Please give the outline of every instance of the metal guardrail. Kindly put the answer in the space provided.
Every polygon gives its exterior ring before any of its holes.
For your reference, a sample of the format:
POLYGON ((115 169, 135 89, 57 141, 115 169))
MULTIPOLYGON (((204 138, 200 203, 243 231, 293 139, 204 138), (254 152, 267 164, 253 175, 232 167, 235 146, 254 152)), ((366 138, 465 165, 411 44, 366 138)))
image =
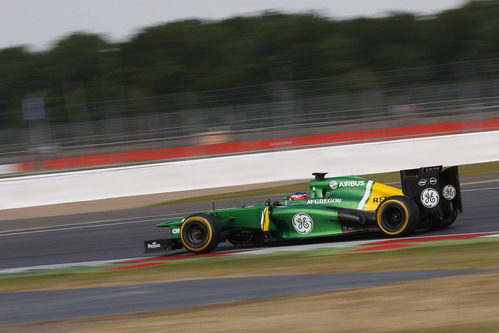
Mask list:
POLYGON ((0 131, 0 164, 23 162, 27 160, 74 156, 113 152, 187 146, 219 140, 229 141, 245 141, 309 135, 325 132, 337 132, 372 129, 464 120, 477 120, 495 117, 499 107, 499 60, 489 60, 374 73, 361 73, 354 79, 356 87, 345 88, 338 85, 338 78, 327 78, 302 81, 280 82, 249 87, 166 95, 130 100, 115 100, 77 105, 66 105, 67 112, 80 112, 79 117, 89 119, 61 124, 35 123, 26 128, 0 131), (107 116, 99 120, 90 120, 88 109, 107 116))

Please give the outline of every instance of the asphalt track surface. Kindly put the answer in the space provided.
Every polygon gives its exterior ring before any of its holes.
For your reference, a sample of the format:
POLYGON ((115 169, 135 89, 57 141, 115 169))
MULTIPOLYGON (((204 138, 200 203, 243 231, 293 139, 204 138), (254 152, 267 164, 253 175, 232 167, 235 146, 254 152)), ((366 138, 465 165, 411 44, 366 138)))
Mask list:
POLYGON ((83 289, 73 290, 0 293, 0 306, 3 310, 0 314, 0 325, 47 321, 151 311, 188 307, 226 302, 258 299, 304 293, 377 286, 395 282, 471 274, 484 273, 488 271, 453 270, 445 271, 436 271, 347 274, 315 275, 277 276, 234 278, 182 281, 132 286, 83 289))
MULTIPOLYGON (((0 325, 96 316, 100 315, 139 312, 233 301, 264 298, 310 292, 366 287, 395 282, 455 275, 482 273, 478 271, 426 271, 412 272, 349 274, 258 277, 175 282, 122 287, 96 288, 62 291, 46 291, 11 293, 0 293, 0 325), (159 293, 168 297, 156 297, 159 293)), ((0 269, 43 265, 144 257, 142 240, 161 238, 161 230, 154 227, 157 223, 195 212, 210 210, 211 203, 156 207, 100 213, 7 221, 0 222, 0 269)), ((449 229, 424 234, 426 235, 474 233, 499 231, 499 181, 497 176, 493 180, 462 184, 463 205, 465 211, 449 229)), ((216 209, 263 202, 268 197, 251 199, 229 200, 217 203, 216 209)), ((225 243, 218 247, 230 250, 230 245, 225 243)), ((346 238, 331 238, 331 242, 341 241, 346 238)), ((165 255, 161 253, 148 255, 152 257, 165 255)), ((186 253, 183 249, 173 253, 186 253)))
MULTIPOLYGON (((105 212, 7 221, 0 221, 0 269, 118 259, 161 256, 166 253, 143 254, 143 240, 162 238, 162 228, 155 228, 155 224, 192 213, 211 210, 211 203, 197 203, 105 212)), ((499 176, 495 175, 491 181, 480 180, 467 185, 466 179, 462 181, 462 193, 464 212, 450 228, 433 232, 425 232, 425 235, 455 234, 499 231, 499 176)), ((268 197, 227 200, 215 203, 217 209, 247 205, 264 202, 268 197)), ((231 245, 223 242, 218 249, 230 249, 231 245)), ((330 241, 343 241, 345 237, 332 237, 330 241)), ((185 250, 177 250, 169 254, 185 253, 185 250)))

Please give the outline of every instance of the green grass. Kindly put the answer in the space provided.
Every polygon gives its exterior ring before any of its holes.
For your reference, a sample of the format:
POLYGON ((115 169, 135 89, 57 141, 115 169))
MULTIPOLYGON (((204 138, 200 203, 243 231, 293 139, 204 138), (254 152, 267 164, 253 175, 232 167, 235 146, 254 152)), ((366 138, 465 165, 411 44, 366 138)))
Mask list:
POLYGON ((189 332, 198 331, 202 326, 203 332, 274 332, 278 331, 295 332, 406 332, 410 333, 437 332, 498 332, 499 288, 497 283, 499 267, 499 239, 494 238, 483 242, 409 248, 392 251, 361 253, 349 253, 320 250, 253 256, 239 256, 187 261, 162 266, 123 271, 56 274, 38 276, 0 279, 0 291, 7 292, 37 290, 47 290, 152 283, 188 279, 266 275, 357 273, 363 272, 460 269, 489 270, 493 272, 402 282, 373 287, 301 294, 265 299, 215 304, 185 308, 28 324, 0 326, 0 330, 4 329, 17 332, 30 331, 141 332, 162 331, 189 332))
POLYGON ((498 332, 499 328, 499 321, 492 322, 487 322, 471 324, 449 325, 445 326, 441 326, 434 328, 432 328, 401 330, 392 331, 392 333, 468 333, 472 332, 489 333, 494 333, 498 332))
POLYGON ((85 271, 74 273, 65 273, 58 271, 42 275, 6 277, 0 279, 0 292, 54 289, 69 289, 121 285, 131 285, 191 279, 263 275, 314 274, 357 273, 379 271, 397 271, 455 269, 474 269, 479 270, 488 269, 499 270, 499 240, 493 237, 482 242, 465 242, 461 244, 451 243, 447 246, 429 246, 408 248, 392 251, 355 253, 341 252, 333 249, 296 252, 275 253, 264 255, 242 255, 227 257, 185 260, 159 266, 118 271, 85 271))

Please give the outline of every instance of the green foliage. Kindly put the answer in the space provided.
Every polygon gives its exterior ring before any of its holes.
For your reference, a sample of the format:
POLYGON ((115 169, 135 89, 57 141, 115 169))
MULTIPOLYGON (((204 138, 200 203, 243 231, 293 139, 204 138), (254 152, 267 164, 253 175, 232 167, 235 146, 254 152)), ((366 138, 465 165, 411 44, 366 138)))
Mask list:
POLYGON ((30 71, 36 71, 36 61, 35 56, 31 54, 24 48, 18 47, 0 50, 0 123, 5 127, 9 126, 13 127, 20 116, 16 111, 20 107, 21 99, 26 92, 33 92, 38 90, 37 79, 39 79, 39 75, 30 75, 30 71))
MULTIPOLYGON (((184 20, 146 28, 126 42, 118 44, 109 43, 102 36, 80 32, 67 36, 45 52, 31 52, 21 47, 0 50, 0 128, 22 127, 21 100, 25 95, 34 93, 44 95, 51 110, 48 114, 50 122, 63 122, 73 119, 66 109, 69 105, 102 101, 142 98, 165 94, 229 88, 273 82, 309 79, 332 76, 337 77, 337 85, 343 91, 360 87, 355 78, 361 72, 371 72, 440 64, 458 61, 499 57, 499 1, 495 0, 470 1, 460 8, 443 12, 431 17, 419 17, 410 13, 391 13, 383 17, 334 20, 315 14, 283 14, 276 12, 265 12, 258 16, 236 17, 220 21, 184 20)), ((90 107, 87 116, 93 119, 104 118, 103 111, 90 107)))

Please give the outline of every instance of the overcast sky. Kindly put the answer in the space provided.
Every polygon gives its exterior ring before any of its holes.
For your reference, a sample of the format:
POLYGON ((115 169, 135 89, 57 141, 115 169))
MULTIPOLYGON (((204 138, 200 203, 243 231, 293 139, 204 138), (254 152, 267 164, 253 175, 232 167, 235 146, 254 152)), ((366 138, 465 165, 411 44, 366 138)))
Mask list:
POLYGON ((75 31, 82 31, 101 34, 111 41, 119 41, 128 39, 143 28, 161 23, 189 18, 212 19, 220 19, 240 15, 257 14, 262 11, 272 9, 290 13, 313 11, 332 18, 347 18, 361 16, 378 16, 390 11, 406 11, 418 14, 431 14, 444 10, 461 6, 466 0, 0 0, 0 48, 27 44, 31 49, 40 50, 49 48, 56 41, 75 31))

